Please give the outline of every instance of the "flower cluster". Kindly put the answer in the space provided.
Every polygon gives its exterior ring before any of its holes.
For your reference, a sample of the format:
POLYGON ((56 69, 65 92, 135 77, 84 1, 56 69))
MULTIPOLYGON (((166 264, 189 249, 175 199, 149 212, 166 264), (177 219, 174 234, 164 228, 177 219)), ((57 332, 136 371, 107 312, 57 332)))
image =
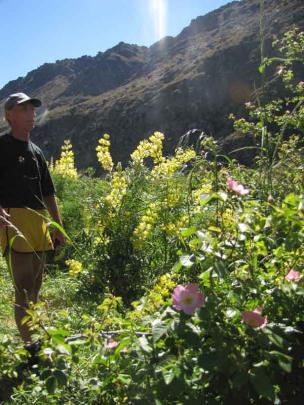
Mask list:
POLYGON ((170 158, 163 158, 161 162, 157 165, 156 165, 152 171, 152 177, 159 179, 163 178, 170 177, 179 170, 183 167, 183 165, 196 157, 196 153, 193 149, 189 148, 186 149, 178 148, 175 153, 175 156, 170 158))
POLYGON ((167 182, 167 183, 164 190, 163 198, 163 202, 167 208, 173 208, 177 206, 180 201, 181 203, 184 193, 184 183, 178 182, 172 181, 174 182, 167 182))
MULTIPOLYGON (((173 307, 178 311, 182 311, 186 314, 193 315, 196 310, 202 307, 205 303, 205 296, 200 291, 198 285, 193 283, 184 286, 182 285, 178 285, 174 288, 172 296, 173 303, 173 307)), ((268 323, 267 316, 262 316, 262 309, 258 307, 252 311, 243 311, 241 314, 243 322, 249 326, 253 328, 264 328, 268 323)))
MULTIPOLYGON (((111 350, 115 349, 118 345, 119 347, 119 342, 118 342, 112 338, 108 338, 105 342, 105 348, 111 350)), ((128 347, 124 347, 121 351, 121 353, 125 353, 129 351, 129 349, 128 347)))
POLYGON ((97 155, 98 160, 105 171, 107 171, 111 172, 113 168, 113 163, 111 155, 109 151, 110 143, 110 137, 108 134, 104 134, 102 138, 99 141, 99 145, 96 147, 97 155))
POLYGON ((189 219, 188 215, 182 215, 175 223, 171 223, 163 224, 161 227, 161 229, 169 235, 174 236, 179 236, 181 228, 185 228, 188 225, 189 219))
POLYGON ((160 132, 155 132, 148 140, 144 140, 140 142, 137 148, 131 155, 131 159, 136 163, 143 164, 144 159, 148 157, 152 158, 156 164, 160 163, 163 159, 162 153, 163 149, 163 145, 164 135, 160 132))
POLYGON ((113 349, 115 348, 120 344, 112 338, 108 338, 110 339, 107 339, 105 343, 105 347, 108 349, 113 349))
POLYGON ((144 316, 155 313, 165 302, 170 296, 172 290, 175 284, 173 278, 175 276, 168 273, 161 276, 158 281, 144 298, 144 300, 140 302, 134 302, 133 305, 135 308, 131 315, 132 319, 140 319, 144 316))
POLYGON ((159 205, 153 202, 149 204, 149 205, 143 216, 141 218, 139 223, 135 229, 133 234, 134 236, 134 245, 136 248, 140 248, 144 242, 149 236, 159 216, 159 213, 160 209, 159 205))
POLYGON ((228 227, 234 224, 235 224, 236 220, 235 216, 235 212, 231 209, 229 208, 227 208, 223 211, 222 216, 222 222, 225 227, 228 227))
POLYGON ((120 171, 118 171, 113 173, 111 180, 111 192, 105 198, 105 199, 109 204, 112 208, 117 208, 120 204, 123 197, 126 193, 127 192, 128 182, 126 177, 124 173, 120 171))
POLYGON ((143 160, 148 157, 149 157, 150 153, 150 145, 148 140, 141 140, 139 144, 135 151, 131 154, 131 159, 136 163, 138 163, 143 164, 143 160))
POLYGON ((156 164, 160 163, 163 159, 162 153, 163 151, 163 145, 164 135, 160 132, 154 132, 154 134, 149 138, 150 144, 150 154, 151 158, 153 158, 155 164, 156 164))
POLYGON ((268 323, 267 316, 265 317, 262 316, 262 309, 259 307, 252 311, 243 311, 242 314, 242 318, 244 322, 245 323, 253 328, 264 328, 267 324, 268 323))
POLYGON ((298 282, 301 278, 302 277, 300 272, 294 270, 290 270, 286 276, 285 275, 285 280, 289 281, 290 282, 298 282))
POLYGON ((61 152, 60 159, 54 162, 54 163, 51 168, 51 170, 55 173, 65 177, 76 178, 78 177, 77 171, 75 167, 74 160, 74 154, 72 149, 72 145, 69 140, 64 140, 64 144, 61 148, 61 152))
POLYGON ((195 284, 189 284, 185 286, 179 285, 174 288, 173 295, 173 306, 177 311, 182 311, 187 314, 191 315, 205 303, 205 299, 204 295, 200 292, 199 287, 195 284))
POLYGON ((166 196, 164 200, 165 205, 169 208, 174 208, 176 206, 180 199, 180 194, 179 194, 176 192, 169 191, 166 196))
POLYGON ((240 195, 245 195, 249 193, 250 191, 250 190, 245 188, 243 185, 239 184, 233 179, 229 177, 228 177, 227 181, 227 185, 228 189, 229 189, 236 193, 240 195))
POLYGON ((66 260, 65 263, 68 267, 69 271, 69 275, 72 277, 77 277, 77 275, 83 272, 83 268, 81 263, 79 261, 72 259, 68 260, 66 260))
POLYGON ((97 236, 94 237, 93 242, 93 247, 95 248, 102 245, 105 246, 109 244, 110 243, 110 239, 105 233, 105 225, 100 222, 102 221, 98 221, 95 227, 95 229, 97 236))

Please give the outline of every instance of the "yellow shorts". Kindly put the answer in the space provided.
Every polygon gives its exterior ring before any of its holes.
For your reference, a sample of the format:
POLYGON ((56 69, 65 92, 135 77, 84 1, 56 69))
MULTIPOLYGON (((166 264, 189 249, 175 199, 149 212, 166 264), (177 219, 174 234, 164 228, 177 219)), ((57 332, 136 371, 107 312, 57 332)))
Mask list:
POLYGON ((47 214, 45 210, 34 210, 26 208, 7 208, 6 211, 11 216, 6 219, 13 225, 8 225, 4 228, 0 228, 0 243, 3 254, 6 254, 10 245, 10 241, 12 241, 11 249, 16 252, 22 253, 39 252, 53 250, 53 244, 47 227, 46 216, 47 214))

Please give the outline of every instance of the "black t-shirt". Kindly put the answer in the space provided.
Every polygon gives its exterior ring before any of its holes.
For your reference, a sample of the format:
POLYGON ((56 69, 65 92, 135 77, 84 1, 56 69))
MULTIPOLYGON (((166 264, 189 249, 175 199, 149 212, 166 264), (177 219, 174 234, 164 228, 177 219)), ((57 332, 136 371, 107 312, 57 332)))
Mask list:
POLYGON ((55 194, 55 188, 49 172, 45 158, 40 148, 32 142, 22 141, 15 138, 9 133, 0 137, 0 206, 7 208, 19 208, 28 207, 32 209, 39 209, 44 208, 43 198, 55 194))

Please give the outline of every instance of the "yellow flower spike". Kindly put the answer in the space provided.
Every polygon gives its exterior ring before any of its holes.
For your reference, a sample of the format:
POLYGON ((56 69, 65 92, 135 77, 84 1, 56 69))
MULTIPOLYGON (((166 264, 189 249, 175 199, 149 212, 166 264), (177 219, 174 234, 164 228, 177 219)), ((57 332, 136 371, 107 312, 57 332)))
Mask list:
POLYGON ((107 195, 105 199, 112 208, 117 208, 120 204, 123 197, 126 194, 128 186, 128 181, 126 177, 124 172, 114 172, 112 176, 111 183, 111 191, 109 195, 107 195))
POLYGON ((96 148, 97 154, 97 158, 102 167, 105 171, 111 172, 113 168, 113 163, 111 155, 109 150, 110 146, 110 138, 109 134, 104 134, 102 138, 99 140, 99 144, 96 148))
POLYGON ((75 277, 79 274, 83 272, 83 268, 81 263, 80 262, 73 259, 69 259, 71 260, 66 260, 65 263, 68 266, 69 270, 69 274, 71 277, 75 277))
POLYGON ((154 163, 158 163, 162 161, 163 157, 162 158, 163 145, 164 135, 159 132, 154 132, 153 136, 150 136, 149 140, 142 140, 139 144, 135 151, 131 154, 131 158, 135 163, 143 165, 145 158, 150 157, 154 160, 154 163))
POLYGON ((61 148, 61 152, 60 159, 54 162, 52 166, 51 167, 52 172, 56 174, 58 174, 64 177, 66 177, 77 178, 78 176, 77 171, 74 164, 74 154, 72 150, 72 145, 69 140, 65 140, 64 143, 61 148))
POLYGON ((135 306, 134 311, 130 313, 131 319, 142 319, 144 316, 155 313, 165 302, 170 296, 173 288, 176 284, 176 280, 174 280, 174 275, 167 273, 159 278, 157 282, 145 297, 143 304, 135 306))
POLYGON ((135 248, 141 247, 146 239, 149 237, 157 221, 161 207, 155 203, 150 203, 144 214, 142 216, 139 223, 135 229, 133 233, 133 244, 135 248))
POLYGON ((162 158, 152 171, 152 176, 157 179, 165 178, 170 177, 182 168, 183 164, 184 164, 196 157, 196 154, 194 150, 190 148, 184 150, 180 148, 178 148, 174 157, 170 158, 162 158))

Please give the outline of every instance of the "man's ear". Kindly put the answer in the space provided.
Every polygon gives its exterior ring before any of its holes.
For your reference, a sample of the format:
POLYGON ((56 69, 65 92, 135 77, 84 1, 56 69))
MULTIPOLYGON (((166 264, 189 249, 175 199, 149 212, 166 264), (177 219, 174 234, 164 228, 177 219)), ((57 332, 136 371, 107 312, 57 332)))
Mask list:
POLYGON ((10 118, 10 111, 5 111, 5 120, 9 123, 7 124, 11 125, 10 118))

